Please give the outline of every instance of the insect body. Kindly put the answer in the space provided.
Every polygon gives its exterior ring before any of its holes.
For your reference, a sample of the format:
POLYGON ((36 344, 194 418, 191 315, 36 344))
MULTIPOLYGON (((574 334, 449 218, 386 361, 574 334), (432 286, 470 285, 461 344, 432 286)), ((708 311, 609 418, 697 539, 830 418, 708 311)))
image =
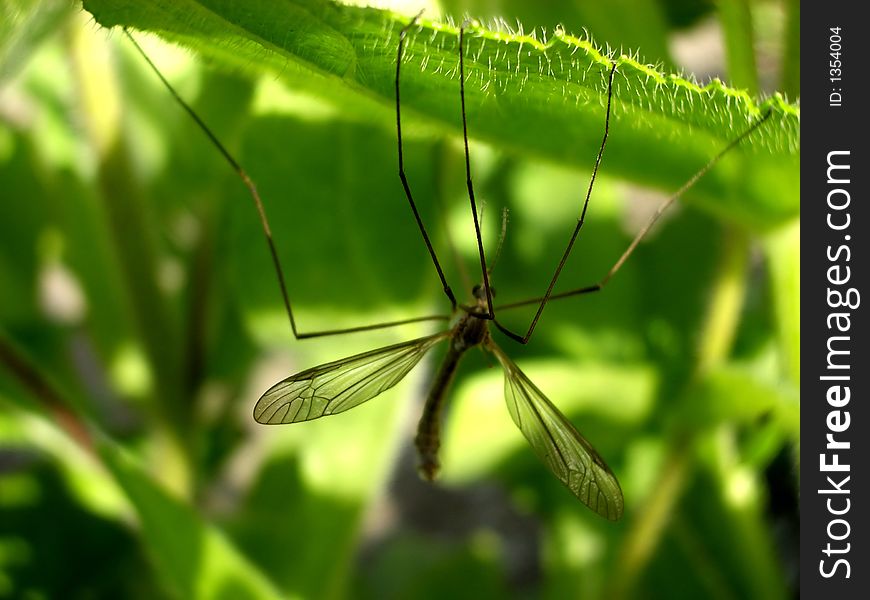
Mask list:
POLYGON ((619 519, 623 512, 623 497, 618 481, 592 446, 529 379, 492 339, 485 314, 486 300, 479 285, 475 290, 476 310, 465 310, 451 330, 353 356, 300 372, 276 384, 261 397, 254 409, 254 419, 263 424, 295 423, 345 411, 370 399, 396 384, 413 368, 430 348, 442 341, 449 340, 448 350, 434 379, 419 424, 415 441, 420 458, 420 472, 426 479, 433 480, 439 468, 437 454, 440 443, 440 412, 461 357, 470 349, 479 346, 495 356, 505 372, 505 397, 511 417, 539 457, 571 492, 598 514, 611 520, 619 519))
MULTIPOLYGON (((442 364, 435 377, 420 420, 415 442, 420 456, 420 472, 426 479, 434 479, 439 468, 440 417, 445 398, 462 356, 470 349, 478 346, 496 357, 505 374, 505 399, 511 417, 540 459, 576 497, 598 514, 613 521, 622 517, 624 502, 618 481, 593 447, 500 348, 490 334, 490 324, 515 342, 528 343, 548 301, 600 291, 621 267, 663 212, 728 152, 747 137, 771 115, 768 111, 725 147, 659 207, 607 273, 595 284, 557 293, 553 290, 583 225, 595 179, 608 137, 615 63, 609 65, 604 133, 578 219, 543 297, 494 306, 490 277, 491 268, 487 268, 471 176, 464 91, 463 26, 459 32, 459 74, 467 184, 483 283, 474 289, 471 305, 459 304, 448 284, 415 203, 404 171, 399 80, 405 37, 419 15, 400 31, 396 68, 395 91, 399 175, 409 206, 456 319, 451 329, 313 367, 286 378, 266 391, 254 407, 254 420, 265 425, 303 422, 352 409, 397 384, 433 346, 448 340, 449 346, 442 364), (514 333, 499 322, 496 311, 526 305, 538 305, 535 314, 525 334, 514 333)), ((251 179, 197 115, 175 91, 146 56, 142 54, 179 103, 190 114, 246 185, 257 209, 272 258, 294 338, 301 339, 391 327, 412 322, 447 320, 442 314, 338 330, 299 332, 262 201, 251 179)))

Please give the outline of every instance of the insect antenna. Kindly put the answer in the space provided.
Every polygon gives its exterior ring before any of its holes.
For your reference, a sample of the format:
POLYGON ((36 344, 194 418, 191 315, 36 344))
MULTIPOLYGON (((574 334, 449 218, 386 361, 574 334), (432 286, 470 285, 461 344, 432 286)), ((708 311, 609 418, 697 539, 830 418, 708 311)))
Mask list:
POLYGON ((501 255, 506 236, 507 226, 509 218, 509 208, 504 206, 502 212, 501 229, 495 253, 487 270, 490 277, 501 255))

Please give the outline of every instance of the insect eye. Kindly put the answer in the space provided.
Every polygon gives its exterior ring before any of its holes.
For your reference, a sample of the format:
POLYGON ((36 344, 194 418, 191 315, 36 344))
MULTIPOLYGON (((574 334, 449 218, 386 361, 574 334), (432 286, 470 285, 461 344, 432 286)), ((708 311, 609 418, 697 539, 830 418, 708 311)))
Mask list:
MULTIPOLYGON (((485 300, 486 298, 485 288, 482 285, 478 284, 472 288, 472 294, 475 299, 480 300, 485 300)), ((492 297, 496 297, 496 291, 494 287, 490 286, 490 293, 492 297)))

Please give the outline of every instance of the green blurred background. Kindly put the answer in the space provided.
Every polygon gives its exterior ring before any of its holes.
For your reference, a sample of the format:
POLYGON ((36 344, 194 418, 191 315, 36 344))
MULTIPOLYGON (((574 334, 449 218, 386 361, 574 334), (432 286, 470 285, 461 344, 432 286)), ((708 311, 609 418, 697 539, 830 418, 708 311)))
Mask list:
MULTIPOLYGON (((690 195, 672 211, 602 293, 550 304, 529 346, 496 340, 597 448, 621 481, 627 505, 623 521, 608 523, 581 505, 536 459, 505 410, 500 369, 483 353, 469 353, 454 386, 444 432, 441 479, 435 487, 417 480, 410 441, 439 349, 394 389, 343 415, 288 427, 258 427, 251 418, 252 406, 269 385, 300 369, 433 331, 428 324, 299 342, 292 338, 255 210, 240 182, 116 29, 109 33, 75 2, 11 0, 0 7, 0 570, 0 598, 266 598, 552 597, 557 598, 776 598, 797 596, 799 439, 799 216, 792 207, 755 219, 736 191, 754 162, 769 160, 764 150, 745 152, 717 174, 725 204, 744 208, 738 217, 690 195)), ((449 310, 403 196, 395 165, 395 133, 390 98, 366 94, 299 64, 258 77, 259 65, 200 58, 137 33, 148 53, 252 175, 265 202, 302 331, 347 327, 449 310)), ((510 27, 587 30, 598 44, 635 51, 667 72, 692 72, 702 83, 715 76, 753 93, 799 98, 798 1, 770 1, 466 2, 428 2, 426 16, 504 17, 510 27)), ((573 226, 594 158, 560 161, 514 144, 503 149, 490 129, 489 143, 471 140, 477 198, 484 200, 485 242, 494 246, 503 205, 511 209, 504 251, 493 277, 501 301, 541 295, 573 226)), ((446 125, 423 110, 408 109, 406 147, 408 179, 455 291, 465 299, 464 269, 474 278, 476 256, 465 191, 459 121, 446 125)), ((607 271, 651 211, 699 167, 690 155, 680 168, 681 141, 660 130, 662 152, 676 153, 667 189, 651 189, 609 172, 606 153, 586 224, 558 289, 594 283, 607 271)), ((797 189, 798 147, 774 157, 778 170, 762 182, 772 192, 797 189)), ((635 156, 615 117, 610 142, 619 174, 653 156, 635 156)), ((516 309, 502 318, 516 329, 525 328, 533 309, 516 309)), ((412 16, 422 5, 391 2, 391 9, 412 16)), ((503 129, 536 127, 504 116, 503 129)), ((475 137, 475 107, 471 106, 468 127, 475 137)), ((707 142, 709 157, 722 145, 707 142)))

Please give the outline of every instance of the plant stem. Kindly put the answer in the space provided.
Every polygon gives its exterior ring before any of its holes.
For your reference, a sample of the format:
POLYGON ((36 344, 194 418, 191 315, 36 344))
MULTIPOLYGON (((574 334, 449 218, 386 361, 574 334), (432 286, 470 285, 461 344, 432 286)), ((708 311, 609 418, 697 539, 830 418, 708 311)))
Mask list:
MULTIPOLYGON (((618 570, 613 579, 614 584, 607 597, 616 599, 632 597, 636 585, 659 544, 688 480, 699 433, 690 430, 677 431, 669 437, 669 443, 657 482, 650 495, 642 504, 647 508, 638 514, 631 526, 623 545, 618 570)), ((730 229, 725 232, 723 249, 712 290, 706 316, 700 333, 694 369, 683 390, 681 397, 690 396, 704 376, 712 368, 727 359, 732 345, 743 303, 749 260, 749 241, 742 233, 730 229)))

